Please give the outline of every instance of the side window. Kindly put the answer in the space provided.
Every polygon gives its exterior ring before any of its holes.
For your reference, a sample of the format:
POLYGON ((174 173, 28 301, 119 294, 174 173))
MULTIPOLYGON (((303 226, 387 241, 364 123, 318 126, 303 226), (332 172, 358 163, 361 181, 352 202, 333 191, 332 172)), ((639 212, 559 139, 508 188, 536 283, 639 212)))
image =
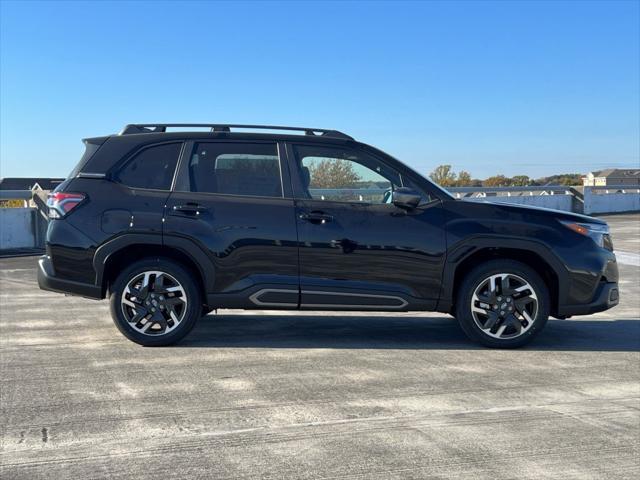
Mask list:
POLYGON ((117 180, 121 183, 134 188, 141 188, 167 190, 171 189, 171 184, 182 144, 180 143, 171 143, 148 147, 141 151, 125 164, 123 168, 117 173, 117 180))
POLYGON ((253 196, 282 197, 282 187, 280 165, 276 144, 211 142, 197 144, 189 164, 190 191, 199 192, 253 196))
POLYGON ((391 203, 391 192, 402 185, 399 174, 391 169, 375 158, 359 151, 332 147, 296 146, 294 148, 301 175, 307 197, 319 200, 373 203, 391 203))

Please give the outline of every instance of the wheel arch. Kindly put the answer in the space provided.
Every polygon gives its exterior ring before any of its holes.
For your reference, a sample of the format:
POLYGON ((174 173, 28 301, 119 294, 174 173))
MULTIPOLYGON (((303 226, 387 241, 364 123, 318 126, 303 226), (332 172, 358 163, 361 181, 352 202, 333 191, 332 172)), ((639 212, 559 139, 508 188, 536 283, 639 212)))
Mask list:
POLYGON ((558 306, 564 303, 567 294, 568 272, 559 259, 544 245, 534 241, 522 240, 498 241, 492 238, 481 238, 456 247, 448 256, 443 275, 443 286, 437 310, 450 313, 455 304, 459 288, 466 274, 476 266, 489 260, 502 259, 508 259, 520 262, 528 266, 537 272, 548 286, 551 303, 551 314, 557 314, 558 306))
POLYGON ((96 284, 101 287, 103 296, 107 293, 109 286, 113 281, 119 271, 130 262, 149 257, 162 257, 169 258, 180 263, 193 273, 200 288, 203 298, 212 290, 215 278, 212 262, 199 246, 184 238, 155 235, 127 235, 118 236, 97 249, 93 261, 96 274, 96 284))

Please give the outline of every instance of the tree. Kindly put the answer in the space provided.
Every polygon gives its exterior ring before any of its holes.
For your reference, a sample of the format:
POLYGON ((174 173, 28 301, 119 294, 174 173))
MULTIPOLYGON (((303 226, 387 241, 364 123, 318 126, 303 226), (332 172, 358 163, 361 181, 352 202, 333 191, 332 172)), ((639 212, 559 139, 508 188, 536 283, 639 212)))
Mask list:
POLYGON ((350 188, 356 187, 361 178, 358 173, 354 171, 352 162, 339 159, 325 159, 312 162, 309 166, 309 170, 311 179, 310 188, 325 188, 329 189, 350 188))
POLYGON ((561 174, 544 177, 537 179, 537 183, 541 185, 565 185, 569 186, 574 185, 581 185, 583 175, 575 173, 571 173, 567 174, 561 174))
POLYGON ((456 186, 462 187, 471 186, 473 185, 473 181, 471 176, 469 172, 465 171, 460 171, 460 172, 457 177, 456 186))
POLYGON ((503 175, 497 175, 488 178, 483 181, 483 186, 488 187, 493 187, 508 186, 511 180, 503 175))
POLYGON ((513 186, 528 186, 532 184, 532 181, 528 176, 524 175, 518 175, 513 177, 512 176, 510 184, 513 186))
POLYGON ((452 170, 452 165, 440 165, 429 174, 430 178, 436 183, 443 187, 454 186, 456 181, 456 174, 452 170))

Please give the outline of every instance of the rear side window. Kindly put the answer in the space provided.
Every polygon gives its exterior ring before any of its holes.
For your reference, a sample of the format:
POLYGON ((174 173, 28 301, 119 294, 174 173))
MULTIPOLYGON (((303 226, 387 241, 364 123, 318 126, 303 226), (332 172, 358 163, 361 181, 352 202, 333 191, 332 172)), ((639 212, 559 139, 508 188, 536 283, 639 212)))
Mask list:
POLYGON ((229 143, 225 142, 215 143, 197 143, 189 164, 189 178, 191 191, 198 192, 251 196, 282 197, 282 187, 280 165, 276 144, 229 143))
POLYGON ((116 179, 121 183, 133 188, 140 188, 166 190, 170 189, 174 173, 182 144, 180 143, 173 143, 154 146, 146 148, 138 153, 130 160, 125 165, 119 172, 116 179))

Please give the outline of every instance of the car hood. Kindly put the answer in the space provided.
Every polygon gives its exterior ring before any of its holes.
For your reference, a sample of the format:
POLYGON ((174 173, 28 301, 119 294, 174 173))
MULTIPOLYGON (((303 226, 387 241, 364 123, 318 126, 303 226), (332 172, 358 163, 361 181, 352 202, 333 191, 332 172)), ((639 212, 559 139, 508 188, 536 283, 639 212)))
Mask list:
POLYGON ((513 203, 489 201, 487 200, 479 201, 475 200, 461 199, 461 201, 472 203, 481 203, 490 204, 502 208, 506 211, 518 212, 533 211, 539 212, 543 214, 547 214, 551 217, 575 222, 601 224, 606 225, 606 221, 593 217, 576 213, 542 207, 517 204, 513 203))

